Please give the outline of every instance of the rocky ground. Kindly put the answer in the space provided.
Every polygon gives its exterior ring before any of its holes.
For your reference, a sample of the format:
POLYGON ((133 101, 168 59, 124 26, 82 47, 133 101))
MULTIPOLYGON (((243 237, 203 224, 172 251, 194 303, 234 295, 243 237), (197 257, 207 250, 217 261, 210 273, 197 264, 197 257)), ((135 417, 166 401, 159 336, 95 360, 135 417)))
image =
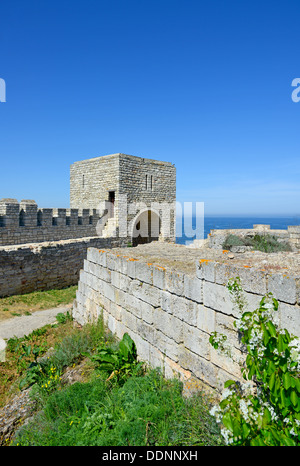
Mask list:
POLYGON ((273 273, 278 272, 287 272, 293 276, 300 275, 300 252, 289 252, 265 253, 258 251, 232 252, 208 248, 204 242, 202 247, 188 247, 184 245, 175 244, 160 242, 155 242, 142 245, 132 248, 116 248, 106 251, 146 261, 153 264, 174 269, 190 274, 194 274, 196 270, 195 263, 198 260, 211 260, 223 263, 229 263, 243 266, 254 267, 273 273))

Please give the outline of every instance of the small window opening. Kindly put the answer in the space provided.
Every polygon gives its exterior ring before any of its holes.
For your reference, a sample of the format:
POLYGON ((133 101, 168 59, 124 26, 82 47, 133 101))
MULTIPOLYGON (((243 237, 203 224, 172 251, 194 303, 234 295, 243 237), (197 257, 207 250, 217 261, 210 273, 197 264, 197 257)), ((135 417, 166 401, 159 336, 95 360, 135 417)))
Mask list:
POLYGON ((19 226, 25 226, 25 213, 23 209, 22 209, 19 214, 19 226))
POLYGON ((37 226, 42 226, 42 218, 43 214, 42 216, 42 211, 39 210, 37 214, 37 226))

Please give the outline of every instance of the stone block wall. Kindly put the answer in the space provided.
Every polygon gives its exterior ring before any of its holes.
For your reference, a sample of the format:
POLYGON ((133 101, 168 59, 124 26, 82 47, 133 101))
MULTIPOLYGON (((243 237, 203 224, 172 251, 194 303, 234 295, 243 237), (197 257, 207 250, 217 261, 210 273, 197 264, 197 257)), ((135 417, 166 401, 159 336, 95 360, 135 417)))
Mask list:
POLYGON ((73 311, 73 318, 81 324, 96 320, 103 313, 104 319, 111 331, 120 338, 127 331, 136 343, 139 357, 154 367, 161 367, 167 377, 177 374, 185 380, 194 379, 214 389, 221 390, 225 381, 229 378, 239 379, 240 373, 239 366, 230 359, 220 355, 209 343, 209 337, 214 330, 227 335, 235 358, 243 357, 233 322, 238 315, 231 302, 229 293, 225 285, 231 277, 240 276, 244 288, 249 310, 254 310, 265 293, 271 290, 279 301, 279 310, 280 325, 300 337, 300 278, 279 274, 269 275, 263 271, 253 268, 238 267, 207 260, 198 261, 195 266, 195 273, 190 275, 106 251, 89 248, 80 276, 77 295, 73 311))
POLYGON ((0 297, 10 296, 17 294, 23 294, 39 290, 60 289, 69 286, 77 284, 79 279, 79 273, 82 268, 89 247, 96 247, 109 248, 113 246, 121 246, 120 241, 111 238, 106 239, 95 237, 89 238, 68 240, 49 243, 35 243, 31 244, 0 247, 0 297))

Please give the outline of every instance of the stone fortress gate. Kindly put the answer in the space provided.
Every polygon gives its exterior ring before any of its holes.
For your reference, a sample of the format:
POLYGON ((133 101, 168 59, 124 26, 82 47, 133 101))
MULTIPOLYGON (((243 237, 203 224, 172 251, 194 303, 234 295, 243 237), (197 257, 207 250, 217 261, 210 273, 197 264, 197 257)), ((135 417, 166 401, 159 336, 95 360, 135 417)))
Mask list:
POLYGON ((98 209, 100 218, 97 227, 97 234, 101 237, 119 237, 126 238, 135 246, 142 243, 147 243, 153 240, 175 241, 176 190, 176 169, 174 164, 119 153, 90 159, 73 163, 70 169, 70 208, 83 208, 98 209))

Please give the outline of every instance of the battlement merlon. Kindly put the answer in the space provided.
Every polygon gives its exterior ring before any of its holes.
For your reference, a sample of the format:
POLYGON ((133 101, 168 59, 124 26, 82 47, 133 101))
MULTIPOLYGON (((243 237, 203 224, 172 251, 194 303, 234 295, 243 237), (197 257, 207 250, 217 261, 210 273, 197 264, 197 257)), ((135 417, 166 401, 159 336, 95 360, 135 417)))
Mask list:
POLYGON ((6 198, 0 200, 0 229, 11 230, 42 227, 46 228, 53 227, 64 228, 70 226, 76 226, 81 225, 85 226, 90 225, 96 225, 99 219, 99 211, 96 209, 77 209, 55 208, 39 208, 37 204, 34 200, 23 200, 19 203, 16 199, 6 198))

